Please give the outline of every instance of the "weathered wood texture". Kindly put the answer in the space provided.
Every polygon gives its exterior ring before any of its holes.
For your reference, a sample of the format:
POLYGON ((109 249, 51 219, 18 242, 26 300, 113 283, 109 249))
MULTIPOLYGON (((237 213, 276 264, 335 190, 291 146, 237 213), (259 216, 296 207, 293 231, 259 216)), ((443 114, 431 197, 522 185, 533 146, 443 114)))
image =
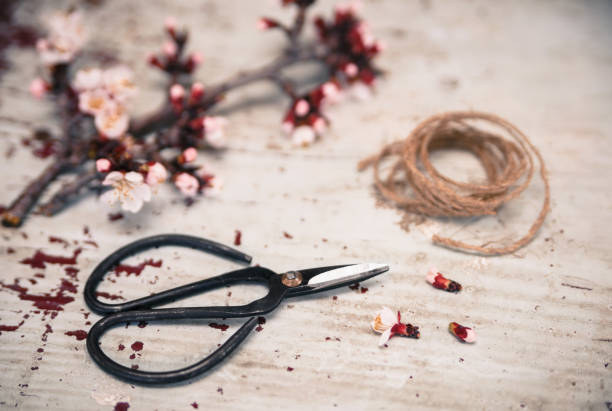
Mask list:
MULTIPOLYGON (((110 223, 105 209, 92 195, 53 219, 32 216, 21 230, 1 228, 2 283, 11 285, 16 277, 33 294, 57 288, 66 274, 59 264, 36 270, 18 262, 40 250, 57 255, 71 255, 74 247, 84 247, 76 265, 78 292, 55 318, 32 312, 34 302, 21 300, 13 289, 0 289, 0 324, 16 326, 27 312, 30 316, 18 330, 0 334, 0 408, 49 409, 112 409, 117 401, 128 401, 131 409, 191 409, 194 401, 203 409, 508 409, 606 409, 612 398, 612 265, 610 168, 612 120, 612 2, 373 1, 363 1, 363 11, 376 35, 388 44, 379 64, 389 72, 370 103, 346 102, 330 111, 333 124, 329 137, 307 150, 293 149, 280 137, 279 126, 287 101, 268 85, 253 86, 232 94, 218 110, 230 118, 230 147, 225 153, 201 156, 227 183, 219 199, 202 199, 187 209, 170 188, 163 188, 141 214, 110 223), (346 289, 284 303, 232 358, 207 375, 183 385, 160 388, 132 386, 116 380, 99 370, 87 356, 84 343, 63 333, 88 327, 82 297, 81 288, 94 265, 116 247, 142 236, 164 232, 191 233, 231 244, 236 229, 243 230, 242 250, 256 256, 256 262, 278 270, 357 261, 387 261, 392 271, 365 284, 366 294, 346 289), (372 173, 356 173, 356 162, 390 140, 405 136, 420 118, 449 109, 478 109, 507 117, 533 139, 547 161, 552 187, 552 211, 534 242, 514 255, 492 258, 468 255, 431 246, 428 236, 437 231, 478 242, 520 235, 526 230, 541 203, 542 185, 537 183, 496 217, 471 222, 429 221, 403 232, 395 210, 377 207, 371 190, 372 173), (421 340, 391 339, 388 349, 377 347, 378 337, 368 329, 372 314, 383 305, 402 310, 406 320, 422 328, 421 340), (432 264, 466 287, 454 296, 431 288, 423 279, 432 264), (480 337, 475 345, 460 344, 446 330, 449 320, 473 326, 480 337), (67 248, 47 240, 55 234, 71 242, 67 248), (42 342, 46 323, 54 330, 42 342)), ((190 49, 203 51, 206 61, 196 75, 206 82, 218 81, 240 68, 251 67, 272 58, 284 41, 278 33, 257 33, 254 22, 261 15, 291 16, 269 2, 256 1, 116 1, 84 6, 93 48, 110 50, 136 70, 141 91, 133 112, 142 113, 156 107, 163 98, 163 76, 145 66, 144 54, 159 47, 164 16, 171 14, 192 29, 190 49)), ((44 165, 21 147, 20 140, 37 124, 53 124, 50 107, 27 96, 28 82, 36 75, 37 59, 33 50, 11 49, 8 56, 14 67, 1 78, 0 154, 15 146, 15 154, 1 162, 0 203, 7 204, 44 165)), ((113 330, 103 344, 121 362, 155 370, 199 359, 228 334, 202 324, 160 325, 113 330), (131 342, 144 341, 141 357, 129 360, 131 342)), ((148 257, 163 259, 162 268, 147 267, 141 276, 123 276, 104 290, 132 297, 208 276, 231 267, 226 263, 170 249, 135 257, 134 263, 148 257)), ((482 176, 472 157, 446 152, 434 158, 442 171, 473 179, 482 176)), ((180 304, 231 304, 243 301, 257 293, 236 288, 193 299, 180 304)), ((60 2, 29 2, 18 12, 20 21, 34 23, 60 2)), ((334 2, 322 0, 315 8, 326 13, 334 2)))

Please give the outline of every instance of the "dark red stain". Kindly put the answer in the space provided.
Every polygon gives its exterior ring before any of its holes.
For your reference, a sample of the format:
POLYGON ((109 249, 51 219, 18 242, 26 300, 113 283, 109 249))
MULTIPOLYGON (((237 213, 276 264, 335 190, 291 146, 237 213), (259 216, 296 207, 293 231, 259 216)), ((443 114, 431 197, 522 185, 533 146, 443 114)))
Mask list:
POLYGON ((90 234, 90 230, 88 226, 84 226, 83 228, 83 232, 85 235, 89 235, 90 234))
POLYGON ((287 371, 290 372, 294 371, 294 368, 292 367, 287 367, 287 371))
POLYGON ((112 294, 105 292, 96 292, 96 296, 98 297, 102 297, 107 299, 112 300, 124 299, 125 298, 119 295, 113 294, 112 294))
POLYGON ((66 240, 59 237, 53 236, 49 236, 48 241, 51 243, 59 243, 64 245, 64 247, 67 247, 69 244, 70 243, 66 240))
MULTIPOLYGON (((9 247, 8 247, 6 251, 7 251, 7 254, 11 254, 15 253, 15 250, 13 248, 9 247)), ((0 211, 1 214, 3 212, 1 211, 0 211)))
POLYGON ((37 295, 28 293, 28 289, 17 284, 17 280, 12 284, 5 284, 0 281, 0 286, 18 292, 18 299, 26 301, 32 301, 34 306, 42 310, 57 311, 63 310, 62 306, 75 300, 74 297, 64 295, 65 291, 73 293, 77 292, 76 286, 66 279, 62 279, 59 288, 51 291, 54 293, 42 293, 41 295, 37 295))
POLYGON ((199 407, 198 403, 194 401, 194 402, 190 404, 194 409, 198 409, 199 407))
POLYGON ((131 348, 135 351, 141 351, 143 348, 143 343, 139 341, 135 341, 131 346, 131 348))
POLYGON ((128 402, 118 402, 115 404, 114 411, 127 411, 130 406, 128 402))
POLYGON ((39 145, 39 146, 32 151, 33 155, 39 158, 45 159, 56 153, 56 146, 55 141, 51 140, 43 142, 39 145))
POLYGON ((222 396, 223 394, 223 389, 222 387, 218 387, 217 392, 221 394, 222 396))
POLYGON ((287 232, 285 231, 284 230, 283 235, 284 237, 288 239, 293 239, 293 236, 287 232))
POLYGON ((49 255, 39 250, 31 257, 20 261, 20 263, 25 265, 29 265, 33 268, 45 268, 47 263, 51 264, 68 265, 74 265, 77 263, 77 259, 78 255, 83 251, 79 248, 74 251, 72 257, 68 257, 60 256, 49 255))
POLYGON ((125 348, 126 347, 122 344, 119 344, 118 347, 118 351, 123 351, 125 348))
POLYGON ((266 319, 264 317, 260 316, 259 318, 258 316, 258 324, 260 324, 256 327, 256 331, 260 332, 261 331, 263 330, 262 324, 263 326, 266 322, 266 319))
POLYGON ((144 328, 146 327, 148 323, 145 321, 143 320, 139 322, 137 326, 140 328, 144 328))
POLYGON ((128 276, 132 274, 139 276, 146 266, 150 266, 159 268, 162 264, 162 259, 155 261, 152 259, 148 259, 138 265, 134 266, 127 265, 123 264, 121 265, 117 265, 114 269, 115 274, 118 275, 123 272, 128 276))
POLYGON ((111 221, 116 221, 124 218, 124 215, 120 212, 116 212, 118 213, 112 213, 108 214, 108 219, 111 221))
POLYGON ((136 354, 134 353, 132 353, 129 357, 129 359, 133 360, 134 359, 136 358, 136 354))
POLYGON ((361 287, 360 290, 361 293, 363 294, 367 292, 368 290, 369 289, 365 287, 361 287))
POLYGON ((235 246, 240 246, 241 244, 241 240, 242 234, 240 230, 235 230, 235 234, 234 243, 235 246))
POLYGON ((79 273, 79 269, 78 269, 74 267, 65 267, 64 269, 67 275, 72 278, 75 279, 77 278, 77 274, 79 273))
POLYGON ((6 332, 13 332, 20 328, 23 324, 24 324, 25 320, 22 320, 19 324, 15 325, 0 325, 0 336, 4 330, 5 333, 6 332))
POLYGON ((359 284, 358 282, 348 286, 351 290, 358 290, 359 288, 359 284))
POLYGON ((45 351, 44 350, 43 348, 39 348, 38 347, 37 352, 41 353, 45 351))
POLYGON ((34 371, 39 369, 39 367, 38 366, 34 366, 30 368, 32 369, 30 370, 34 371))
POLYGON ((91 245, 97 248, 99 247, 97 243, 98 242, 96 242, 92 240, 84 240, 83 243, 91 245))
POLYGON ((209 326, 213 328, 223 330, 221 331, 226 331, 229 327, 229 325, 224 324, 220 324, 216 323, 212 322, 214 323, 209 323, 209 326))
POLYGON ((88 333, 86 331, 82 330, 73 330, 75 331, 71 331, 65 332, 65 335, 72 336, 74 336, 77 340, 78 341, 85 340, 83 339, 87 338, 88 333))
POLYGON ((131 365, 131 368, 135 370, 136 370, 140 367, 136 364, 132 364, 134 365, 131 365))
POLYGON ((33 277, 41 278, 45 278, 45 275, 42 273, 37 273, 33 275, 35 276, 33 277))
POLYGON ((53 329, 52 328, 49 324, 45 324, 45 330, 42 335, 41 338, 42 341, 45 342, 47 341, 48 335, 49 333, 53 333, 53 329))
POLYGON ((338 297, 334 295, 333 297, 332 295, 332 298, 334 301, 338 299, 338 297))

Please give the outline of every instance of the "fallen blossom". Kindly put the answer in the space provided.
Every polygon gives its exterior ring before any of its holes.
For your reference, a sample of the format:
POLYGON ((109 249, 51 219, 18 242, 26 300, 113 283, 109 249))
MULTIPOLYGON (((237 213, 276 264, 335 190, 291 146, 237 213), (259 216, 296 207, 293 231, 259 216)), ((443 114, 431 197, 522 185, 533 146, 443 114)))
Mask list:
POLYGON ((461 291, 462 287, 459 283, 452 280, 446 278, 440 273, 439 273, 435 267, 431 267, 426 276, 426 281, 436 288, 441 289, 445 291, 457 293, 457 292, 461 291))
POLYGON ((144 202, 150 201, 151 197, 151 189, 144 181, 142 174, 133 171, 125 173, 118 171, 112 171, 107 175, 102 184, 106 186, 113 186, 112 190, 108 191, 101 196, 101 200, 106 202, 112 205, 119 201, 121 205, 122 209, 135 213, 139 211, 142 207, 144 202))
POLYGON ((146 176, 145 181, 149 186, 153 187, 166 181, 167 177, 167 170, 162 164, 157 162, 147 164, 147 172, 146 176))
POLYGON ((401 314, 398 310, 397 317, 392 310, 387 307, 383 307, 380 311, 377 312, 375 317, 371 324, 371 328, 377 333, 381 334, 379 341, 379 346, 385 345, 389 339, 396 335, 419 339, 420 335, 419 328, 407 323, 405 324, 401 323, 401 314))
POLYGON ((182 193, 188 197, 192 197, 196 195, 198 191, 199 187, 199 182, 195 177, 188 173, 182 172, 177 175, 174 182, 176 186, 182 193))
POLYGON ((181 155, 182 161, 184 163, 189 163, 194 161, 197 157, 197 150, 193 147, 189 147, 183 151, 181 155))
POLYGON ((474 343, 476 340, 476 335, 475 331, 468 327, 465 327, 455 322, 451 322, 449 325, 449 332, 459 339, 461 341, 468 343, 474 343))
POLYGON ((309 126, 304 125, 296 128, 292 131, 291 136, 291 141, 294 146, 300 146, 304 147, 308 146, 314 142, 316 138, 316 133, 314 128, 309 126))

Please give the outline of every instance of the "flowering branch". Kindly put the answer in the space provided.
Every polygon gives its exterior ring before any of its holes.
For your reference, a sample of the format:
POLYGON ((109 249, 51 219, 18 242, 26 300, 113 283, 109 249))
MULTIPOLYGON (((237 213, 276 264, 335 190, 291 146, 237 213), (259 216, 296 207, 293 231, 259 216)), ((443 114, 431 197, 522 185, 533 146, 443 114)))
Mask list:
POLYGON ((140 118, 129 119, 129 104, 136 91, 132 73, 124 67, 82 69, 73 74, 72 63, 86 41, 80 14, 73 10, 56 15, 50 20, 48 37, 38 40, 37 47, 47 75, 32 81, 30 92, 38 98, 49 97, 57 102, 60 117, 64 119, 63 133, 55 137, 48 135, 38 143, 37 151, 53 157, 52 163, 24 189, 3 214, 2 223, 8 226, 20 226, 47 186, 63 173, 82 167, 88 168, 62 187, 38 210, 49 217, 59 212, 86 188, 103 188, 102 200, 111 204, 119 203, 124 210, 136 212, 151 199, 156 185, 169 180, 189 200, 199 194, 213 194, 221 188, 221 181, 205 167, 195 165, 199 149, 217 150, 225 146, 224 129, 227 119, 209 114, 228 92, 257 81, 269 81, 276 84, 292 101, 281 125, 296 146, 309 145, 322 136, 330 122, 324 114, 326 106, 339 101, 344 94, 367 98, 379 72, 371 62, 381 49, 380 43, 373 39, 366 24, 357 15, 356 5, 338 6, 331 21, 316 16, 314 22, 318 35, 317 42, 304 42, 301 38, 308 10, 315 0, 282 0, 283 6, 296 6, 296 15, 290 27, 272 18, 261 18, 257 25, 262 30, 279 29, 287 36, 289 44, 279 56, 268 64, 256 69, 237 73, 219 84, 206 86, 192 79, 192 72, 204 60, 198 52, 187 53, 187 31, 179 27, 173 18, 166 19, 165 28, 169 38, 163 45, 160 53, 148 55, 147 60, 152 66, 167 73, 169 81, 166 103, 159 109, 140 118), (282 73, 287 67, 307 61, 317 62, 327 68, 328 79, 302 95, 295 88, 294 81, 282 73))

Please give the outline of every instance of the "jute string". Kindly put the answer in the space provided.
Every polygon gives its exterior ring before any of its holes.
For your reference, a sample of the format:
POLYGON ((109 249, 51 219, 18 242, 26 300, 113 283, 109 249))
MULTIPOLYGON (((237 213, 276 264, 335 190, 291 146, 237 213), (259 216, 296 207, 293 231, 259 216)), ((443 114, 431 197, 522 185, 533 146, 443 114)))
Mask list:
POLYGON ((495 115, 478 112, 448 112, 432 116, 418 124, 407 138, 387 145, 377 154, 360 161, 358 167, 360 171, 372 165, 374 170, 375 184, 382 196, 407 212, 436 217, 468 217, 494 215, 503 204, 519 196, 530 184, 535 169, 534 156, 537 160, 540 175, 545 187, 545 197, 537 218, 523 237, 506 246, 475 245, 438 235, 431 237, 434 243, 451 248, 489 255, 497 255, 511 253, 529 243, 541 226, 549 210, 550 188, 542 156, 526 135, 511 123, 495 115), (482 184, 459 182, 439 173, 430 162, 430 152, 450 148, 470 151, 479 159, 485 171, 487 181, 482 184), (485 122, 504 130, 511 139, 473 127, 467 122, 476 120, 485 122), (387 175, 381 178, 380 163, 388 158, 395 159, 387 175), (406 195, 406 185, 410 185, 412 193, 406 195))

